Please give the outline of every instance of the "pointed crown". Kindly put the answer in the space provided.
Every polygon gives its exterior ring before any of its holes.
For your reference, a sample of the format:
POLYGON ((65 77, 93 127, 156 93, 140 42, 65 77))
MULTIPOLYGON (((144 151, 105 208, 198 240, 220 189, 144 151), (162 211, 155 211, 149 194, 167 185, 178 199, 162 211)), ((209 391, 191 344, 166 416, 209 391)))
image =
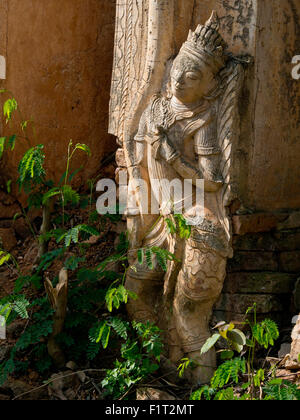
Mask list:
POLYGON ((225 65, 225 60, 224 50, 226 49, 227 45, 219 33, 219 19, 216 12, 214 10, 211 16, 207 22, 203 25, 198 25, 194 33, 190 30, 187 41, 182 45, 181 51, 193 56, 203 61, 211 67, 214 72, 219 72, 225 65))

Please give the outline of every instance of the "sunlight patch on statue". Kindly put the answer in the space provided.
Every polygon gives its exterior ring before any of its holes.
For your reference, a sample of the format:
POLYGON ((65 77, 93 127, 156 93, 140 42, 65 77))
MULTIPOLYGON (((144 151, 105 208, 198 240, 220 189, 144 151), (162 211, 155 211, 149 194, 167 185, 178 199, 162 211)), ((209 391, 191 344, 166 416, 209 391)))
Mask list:
POLYGON ((0 316, 0 339, 5 340, 6 338, 6 325, 5 318, 2 316, 0 316))

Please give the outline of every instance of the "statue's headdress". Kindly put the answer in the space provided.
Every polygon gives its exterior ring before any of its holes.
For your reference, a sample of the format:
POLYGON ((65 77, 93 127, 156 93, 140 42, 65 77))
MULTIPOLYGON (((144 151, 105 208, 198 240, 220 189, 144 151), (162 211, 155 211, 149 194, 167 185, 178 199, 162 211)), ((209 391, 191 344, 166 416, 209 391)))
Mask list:
POLYGON ((209 20, 203 25, 198 25, 194 32, 190 31, 187 40, 182 46, 181 51, 193 56, 203 61, 211 67, 214 72, 219 72, 225 65, 226 58, 223 51, 226 49, 227 45, 221 36, 218 31, 219 27, 219 20, 216 12, 214 10, 209 20))

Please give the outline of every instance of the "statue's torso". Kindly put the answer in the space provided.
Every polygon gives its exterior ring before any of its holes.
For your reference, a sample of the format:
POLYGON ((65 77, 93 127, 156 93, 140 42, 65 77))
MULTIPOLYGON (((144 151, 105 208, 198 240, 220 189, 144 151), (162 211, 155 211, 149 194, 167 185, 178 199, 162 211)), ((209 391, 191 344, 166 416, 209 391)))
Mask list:
POLYGON ((217 140, 216 136, 208 136, 209 138, 205 135, 208 130, 212 131, 216 131, 214 127, 216 123, 215 118, 216 111, 214 106, 207 102, 205 102, 191 109, 187 108, 177 109, 173 106, 171 99, 156 95, 153 99, 149 108, 148 133, 152 131, 154 127, 162 127, 172 144, 180 153, 191 161, 196 163, 195 142, 195 133, 203 131, 203 146, 212 147, 217 147, 217 140))

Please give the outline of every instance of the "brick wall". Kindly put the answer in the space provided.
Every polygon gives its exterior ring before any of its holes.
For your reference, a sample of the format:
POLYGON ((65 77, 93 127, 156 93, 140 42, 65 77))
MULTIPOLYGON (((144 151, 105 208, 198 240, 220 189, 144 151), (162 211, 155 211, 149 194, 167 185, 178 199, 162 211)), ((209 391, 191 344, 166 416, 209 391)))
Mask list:
POLYGON ((228 262, 227 273, 221 297, 215 305, 213 323, 222 320, 240 320, 249 306, 256 302, 257 306, 257 311, 259 318, 271 317, 281 326, 290 325, 291 318, 299 309, 299 284, 297 280, 300 276, 300 211, 289 214, 270 214, 234 215, 233 220, 234 234, 233 239, 234 257, 228 262))

